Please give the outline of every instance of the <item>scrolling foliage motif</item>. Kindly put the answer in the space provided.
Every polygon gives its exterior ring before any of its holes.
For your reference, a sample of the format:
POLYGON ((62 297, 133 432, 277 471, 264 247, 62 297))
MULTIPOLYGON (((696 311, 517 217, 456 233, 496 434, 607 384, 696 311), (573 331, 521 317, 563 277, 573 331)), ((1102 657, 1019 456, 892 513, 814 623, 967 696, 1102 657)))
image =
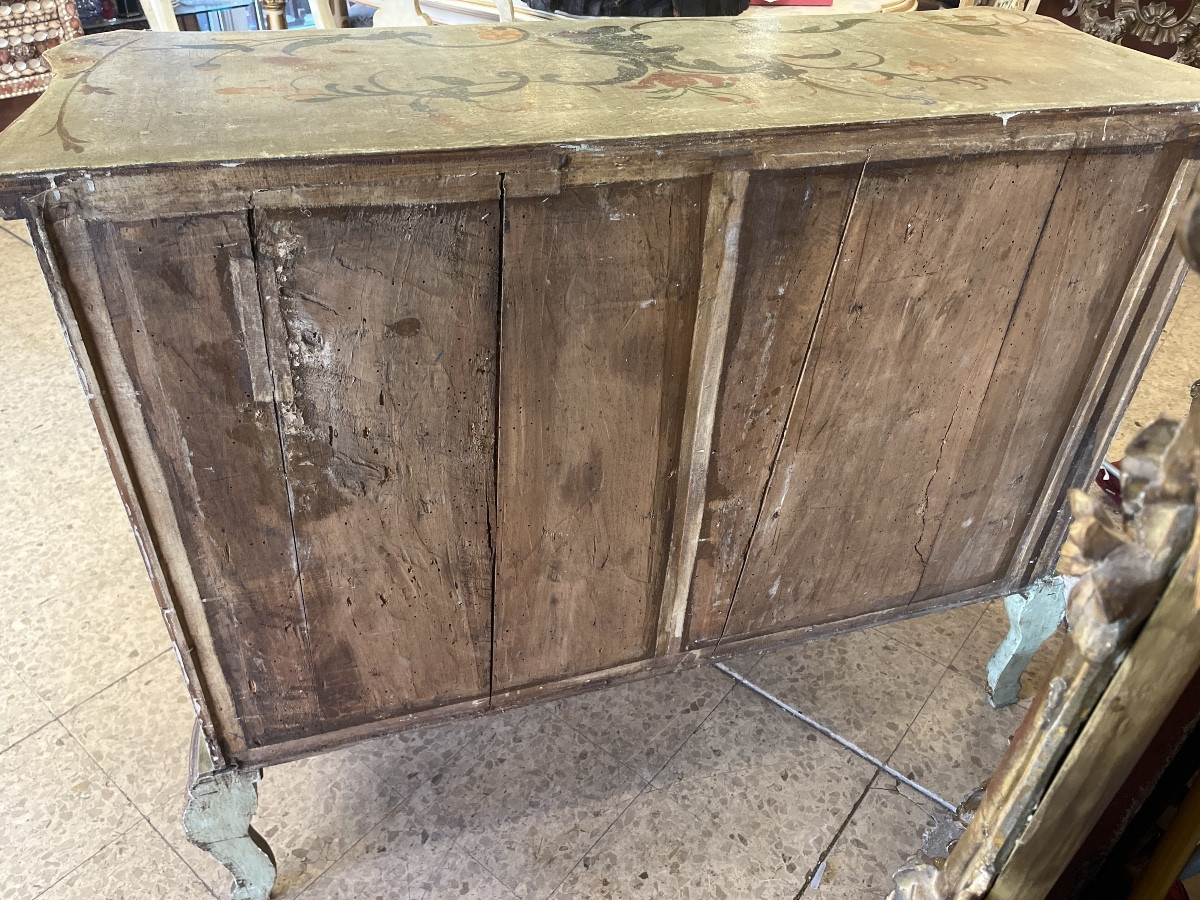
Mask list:
MULTIPOLYGON (((392 98, 452 129, 467 127, 452 114, 456 105, 483 105, 500 95, 517 95, 536 85, 570 92, 621 89, 637 91, 648 101, 671 102, 688 96, 714 102, 756 105, 764 83, 782 83, 818 94, 889 98, 930 107, 939 103, 937 85, 982 92, 1005 78, 966 72, 949 54, 933 61, 891 56, 871 47, 842 48, 816 41, 852 30, 867 30, 878 24, 878 16, 827 17, 775 30, 774 36, 797 35, 794 50, 771 41, 773 52, 754 52, 756 37, 764 32, 762 24, 734 19, 727 21, 732 44, 746 49, 719 62, 676 41, 678 25, 671 20, 648 20, 629 25, 607 23, 556 31, 507 24, 457 29, 395 29, 244 38, 233 36, 216 41, 180 41, 165 49, 160 40, 141 47, 136 39, 105 47, 105 58, 121 45, 131 52, 177 52, 194 69, 218 72, 229 67, 246 73, 245 63, 278 71, 258 84, 235 83, 213 89, 218 94, 274 95, 287 102, 323 103, 392 98), (463 65, 417 74, 383 67, 346 81, 321 74, 322 59, 311 51, 329 49, 343 53, 358 49, 369 40, 396 43, 397 58, 412 48, 437 51, 439 59, 463 65), (595 58, 607 63, 599 73, 579 75, 557 68, 534 68, 528 60, 562 59, 566 50, 568 59, 595 58), (531 45, 504 68, 474 72, 475 60, 494 58, 487 50, 518 44, 531 45)), ((983 14, 908 24, 907 29, 946 35, 948 45, 960 34, 1004 40, 1036 26, 1028 17, 991 10, 983 14)), ((86 141, 70 133, 66 121, 73 93, 114 92, 88 81, 106 61, 102 58, 78 78, 60 108, 58 131, 66 149, 81 153, 86 141)), ((528 107, 547 100, 544 92, 518 101, 528 107)))
MULTIPOLYGON (((540 36, 515 26, 478 29, 481 39, 503 44, 529 41, 549 47, 568 47, 582 55, 612 60, 616 69, 605 78, 579 79, 557 72, 533 74, 505 70, 479 80, 463 76, 431 75, 401 84, 389 83, 385 72, 376 72, 357 84, 327 83, 314 89, 304 77, 294 81, 292 98, 302 102, 327 102, 357 98, 390 96, 407 98, 414 111, 434 112, 433 101, 444 100, 473 103, 492 95, 521 91, 534 83, 597 91, 608 86, 644 91, 649 99, 670 101, 694 93, 720 101, 753 104, 759 102, 736 88, 745 76, 803 85, 813 90, 861 96, 876 95, 928 105, 938 102, 920 92, 921 85, 953 84, 980 91, 1001 78, 968 74, 941 74, 946 65, 928 65, 912 60, 903 65, 890 64, 883 54, 868 50, 830 50, 804 53, 740 54, 734 66, 687 54, 683 44, 655 44, 647 30, 663 23, 652 21, 629 26, 608 24, 540 36)), ((334 36, 295 42, 286 54, 317 43, 344 39, 334 36)), ((841 31, 870 20, 844 19, 823 30, 841 31)), ((395 39, 413 40, 414 34, 386 35, 395 39)), ((793 33, 811 33, 811 29, 800 29, 793 33)))
POLYGON ((1193 0, 1186 13, 1180 13, 1164 0, 1143 4, 1138 0, 1079 0, 1078 14, 1082 30, 1115 44, 1127 35, 1154 45, 1173 44, 1177 47, 1171 60, 1200 68, 1200 0, 1193 0), (1102 16, 1100 11, 1113 2, 1113 17, 1102 16))

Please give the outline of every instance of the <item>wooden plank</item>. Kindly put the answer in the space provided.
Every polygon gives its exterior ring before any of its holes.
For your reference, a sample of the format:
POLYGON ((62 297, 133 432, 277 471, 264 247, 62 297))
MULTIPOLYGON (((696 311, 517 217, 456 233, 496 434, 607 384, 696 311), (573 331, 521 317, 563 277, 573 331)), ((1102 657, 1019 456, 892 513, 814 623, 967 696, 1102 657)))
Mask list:
POLYGON ((843 248, 792 409, 724 635, 733 637, 830 620, 907 604, 920 582, 1033 253, 1066 160, 1065 154, 1003 156, 951 163, 869 166, 848 225, 843 248))
POLYGON ((331 729, 485 696, 489 692, 494 482, 498 269, 500 205, 497 200, 425 205, 255 208, 257 250, 270 264, 264 282, 271 367, 280 395, 285 466, 321 712, 321 729, 331 729))
MULTIPOLYGON (((313 674, 305 652, 305 635, 270 381, 262 367, 263 337, 248 230, 245 215, 221 215, 119 224, 91 223, 88 229, 104 297, 80 297, 90 332, 108 333, 137 403, 124 409, 124 423, 140 416, 149 444, 136 464, 143 491, 166 490, 186 557, 171 559, 171 578, 191 579, 247 744, 252 746, 305 732, 314 716, 313 674)), ((105 358, 105 370, 116 371, 115 357, 105 358)))
POLYGON ((654 648, 673 508, 689 355, 696 308, 707 191, 705 178, 660 183, 565 189, 557 197, 506 200, 505 219, 498 486, 499 502, 493 688, 496 692, 627 663, 648 656, 654 648))
POLYGON ((864 125, 851 129, 829 125, 773 134, 768 142, 755 133, 727 133, 718 140, 697 140, 695 135, 640 137, 538 148, 495 148, 412 153, 401 156, 357 153, 301 159, 248 160, 181 165, 157 163, 111 171, 57 171, 49 175, 16 176, 0 183, 0 217, 21 217, 21 198, 76 185, 87 197, 87 210, 99 216, 159 216, 244 207, 251 193, 297 186, 343 186, 356 183, 392 184, 399 180, 506 173, 506 196, 556 194, 560 185, 664 180, 706 174, 720 170, 798 169, 819 166, 931 158, 940 155, 959 158, 1023 150, 1053 151, 1089 147, 1144 147, 1188 139, 1198 130, 1174 109, 1122 110, 1115 114, 1107 108, 1077 113, 1065 128, 1061 111, 1041 111, 1012 116, 994 114, 864 125))
POLYGON ((678 479, 678 491, 657 641, 658 655, 677 653, 681 646, 705 503, 715 417, 724 366, 726 342, 738 265, 742 220, 749 174, 744 171, 714 175, 710 192, 701 262, 702 266, 680 452, 682 477, 678 479))
POLYGON ((182 671, 187 690, 209 752, 217 765, 225 766, 229 750, 244 747, 245 741, 228 686, 222 676, 200 597, 191 573, 161 470, 151 451, 137 400, 110 328, 97 333, 87 331, 87 323, 81 311, 88 300, 104 296, 94 258, 77 250, 87 244, 86 224, 74 215, 52 223, 39 198, 27 205, 35 246, 68 347, 95 422, 107 458, 182 671), (72 290, 66 289, 69 272, 72 290), (184 562, 170 567, 169 560, 184 562))
POLYGON ((686 646, 693 647, 716 642, 723 629, 783 431, 811 340, 818 310, 838 254, 848 212, 863 169, 856 167, 788 173, 757 173, 750 182, 744 217, 745 223, 725 347, 724 372, 717 401, 705 491, 706 499, 691 590, 686 646))
MULTIPOLYGON (((1031 526, 1038 498, 1049 492, 1057 499, 1065 487, 1049 483, 1053 464, 1073 422, 1090 422, 1091 409, 1078 409, 1094 369, 1105 354, 1114 354, 1123 343, 1124 330, 1111 337, 1118 308, 1179 161, 1178 147, 1172 152, 1075 152, 1068 163, 1003 346, 936 539, 914 600, 938 596, 1000 578, 1014 563, 1014 553, 1031 526)), ((1065 456, 1074 459, 1083 427, 1065 456)))
MULTIPOLYGON (((1034 581, 1052 570, 1067 527, 1066 488, 1090 485, 1109 446, 1172 309, 1188 269, 1173 238, 1180 208, 1200 170, 1200 159, 1184 159, 1168 188, 1157 219, 1125 291, 1107 344, 1080 402, 1062 449, 1048 483, 1060 485, 1057 496, 1045 491, 1033 515, 1033 522, 1018 547, 1013 566, 1025 566, 1026 577, 1034 581)), ((1197 147, 1191 143, 1182 151, 1194 156, 1197 147)), ((1113 447, 1115 457, 1124 453, 1124 447, 1113 447)))
POLYGON ((90 36, 48 54, 58 75, 42 100, 0 137, 3 169, 16 175, 177 163, 363 155, 397 156, 434 150, 584 145, 653 135, 667 156, 676 138, 712 140, 739 133, 767 139, 781 131, 837 125, 844 134, 876 123, 981 116, 993 117, 992 135, 1024 131, 1023 117, 1051 109, 1069 116, 1100 110, 1112 117, 1154 109, 1194 130, 1199 119, 1200 73, 1079 34, 1061 23, 1009 10, 976 9, 815 18, 798 27, 769 18, 684 18, 667 23, 615 21, 597 33, 592 22, 534 22, 446 32, 440 29, 341 30, 335 35, 149 33, 134 37, 90 36), (126 90, 150 67, 173 74, 153 95, 126 90), (369 103, 374 115, 356 114, 369 103))

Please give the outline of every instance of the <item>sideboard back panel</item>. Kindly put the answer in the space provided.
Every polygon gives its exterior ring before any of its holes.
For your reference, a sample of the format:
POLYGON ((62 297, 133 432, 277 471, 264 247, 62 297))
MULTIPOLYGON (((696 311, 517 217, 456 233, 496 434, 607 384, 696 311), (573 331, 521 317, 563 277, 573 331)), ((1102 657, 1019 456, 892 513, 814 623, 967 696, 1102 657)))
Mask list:
POLYGON ((812 635, 1023 590, 1054 567, 1066 490, 1088 484, 1179 288, 1183 261, 1169 249, 1173 213, 1200 168, 1200 73, 1117 48, 1024 12, 984 8, 813 20, 798 30, 767 19, 524 23, 291 38, 149 34, 125 45, 101 36, 72 43, 46 96, 0 137, 0 211, 25 210, 217 765, 275 763, 360 737, 516 704, 812 635), (150 91, 127 91, 131 74, 151 64, 177 75, 150 91), (280 52, 299 79, 280 89, 280 52))
MULTIPOLYGON (((1012 558, 1025 535, 1059 454, 1049 451, 1064 446, 1089 382, 1107 379, 1105 336, 1131 326, 1119 321, 1136 265, 1186 150, 1179 144, 1160 150, 1074 152, 1064 171, 981 410, 941 528, 932 547, 914 602, 959 591, 1001 579, 1014 563, 1020 568, 1032 561, 1012 558)), ((1093 456, 1095 436, 1076 424, 1076 435, 1061 455, 1068 458, 1078 455, 1081 441, 1085 458, 1093 456)), ((1063 502, 1057 490, 1044 500, 1048 511, 1063 502)), ((1089 472, 1077 470, 1067 479, 1072 485, 1087 480, 1089 472)), ((1113 448, 1118 458, 1124 448, 1113 448)))
POLYGON ((385 205, 271 208, 269 195, 255 208, 256 240, 262 266, 269 355, 278 394, 285 463, 309 638, 322 730, 488 695, 491 663, 492 523, 494 498, 496 374, 500 211, 498 198, 459 203, 390 205, 385 205))
POLYGON ((496 577, 494 689, 498 691, 638 660, 653 653, 672 518, 690 347, 695 318, 708 178, 570 188, 557 196, 506 199, 499 447, 499 542, 496 577))
POLYGON ((151 498, 151 526, 159 534, 178 532, 190 566, 167 563, 167 574, 181 598, 192 598, 206 620, 215 653, 227 675, 229 695, 246 741, 251 745, 306 733, 317 719, 315 679, 308 647, 270 377, 266 361, 254 258, 245 213, 182 216, 126 222, 94 221, 86 224, 91 245, 79 243, 78 219, 63 223, 65 274, 73 285, 76 310, 93 339, 93 355, 127 442, 145 448, 135 473, 137 492, 151 498))
POLYGON ((742 221, 737 278, 731 303, 723 373, 714 424, 703 521, 696 553, 686 643, 693 647, 715 643, 722 634, 775 460, 822 301, 839 252, 849 210, 863 171, 862 165, 811 170, 757 173, 750 179, 742 221))
POLYGON ((1063 152, 868 167, 857 194, 795 396, 780 454, 773 470, 724 636, 734 637, 843 618, 908 603, 918 587, 939 527, 960 527, 945 517, 949 493, 967 450, 983 399, 1067 157, 1063 152))

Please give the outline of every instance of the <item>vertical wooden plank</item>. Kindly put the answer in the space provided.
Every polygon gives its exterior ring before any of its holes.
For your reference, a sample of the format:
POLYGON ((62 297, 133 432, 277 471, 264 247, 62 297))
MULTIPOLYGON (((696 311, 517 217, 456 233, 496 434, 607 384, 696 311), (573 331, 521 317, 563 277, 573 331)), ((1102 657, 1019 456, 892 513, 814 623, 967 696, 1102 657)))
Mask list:
POLYGON ((72 213, 60 219, 50 212, 50 198, 42 196, 26 204, 34 242, 54 305, 112 472, 178 660, 203 738, 216 766, 227 766, 230 752, 244 749, 245 739, 227 683, 223 680, 211 633, 167 492, 163 472, 154 456, 130 379, 110 328, 100 332, 90 330, 83 310, 104 299, 93 255, 79 251, 89 243, 86 222, 72 213))
MULTIPOLYGON (((112 224, 98 221, 88 227, 104 295, 85 304, 90 329, 112 333, 138 404, 127 414, 140 416, 165 484, 188 558, 174 561, 172 576, 178 579, 182 565, 189 566, 247 745, 251 747, 306 733, 316 716, 313 674, 307 654, 305 623, 297 589, 297 571, 269 376, 263 369, 263 337, 246 216, 231 213, 112 224)), ((142 488, 156 489, 153 479, 142 488)))
POLYGON ((704 509, 715 416, 724 363, 724 354, 737 271, 742 219, 749 175, 748 171, 719 172, 712 176, 701 261, 702 266, 681 441, 678 487, 656 647, 657 655, 671 654, 680 650, 704 509))
POLYGON ((1037 241, 1066 161, 1064 154, 1016 155, 867 168, 793 407, 724 635, 739 636, 838 619, 907 603, 920 583, 954 479, 963 458, 1037 241))
POLYGON ((500 691, 631 662, 653 653, 673 510, 686 382, 697 297, 707 189, 706 178, 657 183, 571 188, 554 197, 509 199, 505 214, 498 488, 499 504, 493 690, 500 691))
POLYGON ((1181 149, 1175 146, 1169 152, 1138 150, 1115 152, 1075 151, 1069 161, 997 363, 965 457, 914 601, 944 595, 1000 579, 1013 566, 1022 573, 1029 561, 1012 559, 1030 527, 1039 496, 1060 497, 1064 485, 1050 483, 1052 466, 1074 422, 1080 431, 1065 452, 1066 459, 1092 455, 1082 432, 1091 422, 1092 409, 1080 407, 1084 392, 1103 356, 1120 352, 1121 336, 1111 334, 1117 312, 1180 161, 1181 149))
POLYGON ((286 470, 324 729, 341 727, 488 695, 490 655, 499 227, 498 178, 490 200, 387 206, 272 207, 270 194, 256 200, 256 242, 273 270, 264 287, 272 368, 279 385, 286 470))
POLYGON ((729 315, 723 370, 711 440, 704 508, 691 587, 686 643, 690 648, 715 643, 723 630, 791 404, 813 333, 817 313, 838 253, 851 201, 862 172, 862 166, 781 173, 756 173, 751 179, 745 204, 737 276, 729 315))

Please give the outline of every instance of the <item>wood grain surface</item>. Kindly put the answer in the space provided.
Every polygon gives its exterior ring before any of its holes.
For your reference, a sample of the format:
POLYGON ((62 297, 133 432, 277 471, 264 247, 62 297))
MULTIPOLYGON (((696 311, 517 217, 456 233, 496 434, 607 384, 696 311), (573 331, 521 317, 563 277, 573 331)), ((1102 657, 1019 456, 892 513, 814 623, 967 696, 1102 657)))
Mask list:
POLYGON ((743 221, 742 244, 731 309, 709 462, 704 512, 692 581, 686 645, 692 647, 713 643, 721 636, 780 444, 802 367, 811 344, 816 319, 840 246, 846 220, 862 171, 862 166, 790 173, 760 173, 751 178, 743 221))
POLYGON ((708 180, 688 179, 670 182, 565 189, 559 196, 508 201, 505 216, 498 483, 499 523, 496 575, 493 689, 499 691, 631 662, 653 652, 670 534, 691 340, 695 315, 708 180))
POLYGON ((277 390, 287 479, 321 725, 327 729, 488 695, 490 668, 499 224, 498 179, 492 179, 492 200, 444 204, 386 205, 387 189, 377 192, 375 206, 273 207, 271 195, 261 198, 255 211, 257 247, 269 264, 263 268, 269 356, 277 390))
MULTIPOLYGON (((125 411, 140 416, 158 465, 141 465, 142 490, 166 489, 188 560, 173 560, 172 577, 180 578, 179 566, 188 565, 245 741, 251 746, 305 734, 316 719, 314 676, 309 659, 273 401, 263 348, 253 254, 245 216, 211 215, 89 226, 104 297, 80 296, 82 311, 94 334, 111 334, 120 357, 101 360, 105 370, 123 369, 138 405, 125 411)), ((86 247, 74 246, 69 253, 87 253, 86 247)))
POLYGON ((1066 159, 1064 154, 1018 155, 962 161, 869 167, 862 180, 794 400, 724 635, 742 636, 907 604, 918 588, 939 528, 962 527, 945 519, 946 506, 1066 159))
POLYGON ((1117 310, 1182 155, 1178 145, 1163 152, 1076 152, 1068 161, 1002 347, 970 442, 914 600, 940 596, 1001 578, 1014 562, 1013 554, 1027 531, 1038 498, 1048 491, 1057 497, 1063 486, 1047 483, 1056 454, 1072 423, 1089 419, 1091 409, 1077 409, 1100 356, 1117 310))

